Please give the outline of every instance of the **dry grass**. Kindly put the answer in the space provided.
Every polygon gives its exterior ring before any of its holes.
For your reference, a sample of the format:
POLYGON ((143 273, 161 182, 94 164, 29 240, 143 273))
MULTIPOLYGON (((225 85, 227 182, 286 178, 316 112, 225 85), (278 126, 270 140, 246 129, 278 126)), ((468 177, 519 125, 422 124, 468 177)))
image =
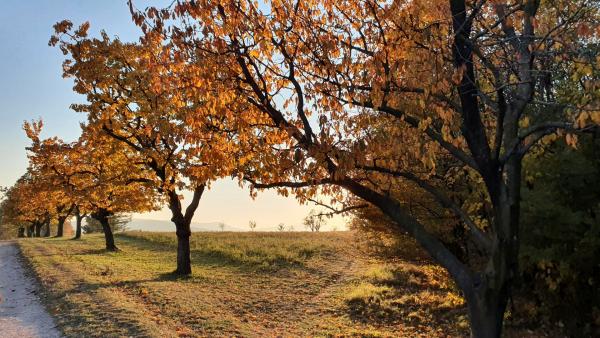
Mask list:
POLYGON ((100 336, 194 337, 199 336, 355 336, 368 337, 411 336, 460 336, 468 334, 463 303, 443 270, 421 259, 385 262, 363 253, 350 232, 323 233, 196 233, 192 238, 193 276, 181 280, 168 273, 174 269, 176 237, 172 234, 132 232, 116 236, 117 244, 122 250, 116 253, 103 252, 103 238, 97 235, 87 236, 81 241, 54 239, 28 239, 20 241, 22 252, 45 289, 44 300, 67 337, 100 336))

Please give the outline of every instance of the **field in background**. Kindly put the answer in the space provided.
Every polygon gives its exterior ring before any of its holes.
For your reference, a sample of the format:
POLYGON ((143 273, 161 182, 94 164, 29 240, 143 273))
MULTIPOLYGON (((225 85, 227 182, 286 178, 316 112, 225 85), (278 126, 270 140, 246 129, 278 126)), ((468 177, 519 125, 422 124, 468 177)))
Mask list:
POLYGON ((86 236, 80 241, 61 239, 27 239, 19 242, 24 256, 43 286, 43 299, 67 336, 147 336, 151 337, 238 336, 460 336, 469 333, 463 303, 444 271, 418 255, 387 263, 364 252, 364 246, 357 244, 351 232, 313 233, 199 233, 192 236, 193 277, 178 280, 168 273, 174 269, 176 241, 175 234, 138 232, 128 232, 115 237, 121 252, 107 253, 102 250, 103 238, 99 235, 86 236))

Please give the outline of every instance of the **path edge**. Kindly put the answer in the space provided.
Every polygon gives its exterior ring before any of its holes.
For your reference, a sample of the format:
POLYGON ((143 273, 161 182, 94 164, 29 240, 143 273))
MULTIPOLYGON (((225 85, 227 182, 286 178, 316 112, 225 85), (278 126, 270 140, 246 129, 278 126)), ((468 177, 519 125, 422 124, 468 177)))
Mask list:
POLYGON ((54 327, 62 337, 67 337, 62 326, 53 314, 51 310, 51 301, 53 297, 43 286, 39 275, 33 266, 33 263, 28 256, 24 253, 22 245, 22 240, 16 239, 12 241, 16 245, 17 251, 17 259, 23 269, 25 276, 31 280, 35 289, 41 304, 43 308, 53 321, 54 327))

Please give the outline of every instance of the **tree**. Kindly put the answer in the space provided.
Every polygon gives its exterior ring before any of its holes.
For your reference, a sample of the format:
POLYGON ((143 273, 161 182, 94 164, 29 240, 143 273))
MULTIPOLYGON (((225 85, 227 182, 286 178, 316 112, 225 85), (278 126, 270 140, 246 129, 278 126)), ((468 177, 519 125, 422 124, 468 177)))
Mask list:
POLYGON ((218 227, 219 227, 221 231, 224 231, 225 227, 225 223, 221 222, 218 223, 218 227))
POLYGON ((15 226, 18 230, 18 236, 23 238, 26 234, 29 237, 40 237, 43 225, 49 226, 51 214, 53 207, 51 200, 52 196, 48 190, 46 190, 47 186, 41 181, 37 172, 29 165, 26 173, 20 177, 14 185, 5 191, 5 199, 2 204, 3 214, 3 223, 15 226))
POLYGON ((412 236, 439 264, 446 268, 466 298, 473 337, 499 337, 510 292, 518 271, 519 225, 522 158, 530 150, 553 134, 562 134, 573 145, 577 134, 597 130, 600 119, 597 103, 598 58, 582 52, 585 46, 597 42, 598 7, 590 1, 521 1, 515 2, 451 0, 447 1, 380 2, 354 0, 314 2, 277 1, 264 8, 249 1, 206 1, 178 2, 171 8, 160 11, 152 7, 143 13, 133 11, 134 19, 148 35, 170 36, 175 53, 213 58, 228 74, 219 74, 236 96, 246 98, 259 118, 267 116, 271 123, 258 128, 261 132, 280 130, 288 135, 287 141, 270 142, 256 133, 257 137, 273 145, 270 152, 260 154, 244 174, 256 189, 277 188, 282 195, 291 189, 303 202, 320 194, 331 195, 335 203, 345 190, 378 209, 392 221, 388 225, 392 230, 412 236), (482 250, 481 259, 471 264, 460 259, 420 220, 416 219, 394 196, 386 194, 393 179, 408 181, 433 197, 440 206, 456 215, 469 231, 469 240, 482 250), (444 181, 435 179, 439 152, 451 157, 459 169, 476 178, 470 188, 485 192, 485 223, 477 224, 470 213, 445 194, 444 181), (578 89, 567 102, 557 100, 560 82, 568 78, 578 89), (373 123, 390 125, 387 137, 374 137, 373 123), (558 112, 556 120, 546 120, 548 109, 558 112), (176 18, 171 25, 164 18, 176 18))
POLYGON ((280 231, 280 232, 285 230, 285 228, 286 228, 284 223, 279 223, 277 226, 277 230, 280 231))
MULTIPOLYGON (((71 164, 67 155, 69 145, 55 137, 42 140, 40 136, 44 122, 40 121, 24 122, 23 128, 27 136, 31 141, 31 145, 27 147, 29 164, 31 172, 35 174, 38 184, 38 193, 42 190, 46 192, 45 197, 42 193, 38 197, 38 202, 47 205, 41 210, 46 210, 45 220, 41 222, 47 224, 47 235, 50 235, 49 223, 52 216, 57 219, 57 228, 56 237, 63 237, 65 221, 68 219, 75 207, 73 190, 73 186, 68 181, 69 177, 66 173, 71 164)), ((41 228, 41 223, 36 230, 38 236, 41 228)))
POLYGON ((83 219, 87 217, 87 215, 84 211, 83 213, 82 210, 79 206, 80 205, 76 205, 74 210, 74 214, 76 219, 76 226, 75 235, 73 239, 76 240, 81 238, 82 232, 82 223, 83 219))
POLYGON ((254 231, 256 229, 257 223, 254 221, 249 221, 249 227, 251 231, 254 231))
POLYGON ((78 194, 82 197, 79 207, 89 213, 91 218, 95 219, 101 226, 104 233, 106 250, 111 251, 117 251, 113 233, 116 229, 111 228, 111 218, 116 225, 123 225, 119 221, 119 216, 125 213, 151 211, 158 209, 160 195, 151 180, 151 175, 144 162, 135 154, 107 135, 97 135, 84 125, 82 136, 71 152, 76 169, 73 173, 73 183, 78 194))
POLYGON ((0 188, 0 192, 2 195, 2 199, 0 202, 0 239, 8 239, 16 237, 24 237, 24 232, 25 228, 16 217, 17 211, 13 194, 15 186, 7 188, 0 188))
POLYGON ((309 213, 304 219, 303 223, 305 227, 306 228, 313 232, 319 232, 323 222, 322 215, 317 214, 317 213, 313 208, 309 213))
MULTIPOLYGON (((114 213, 144 211, 156 209, 156 194, 153 186, 149 184, 150 180, 143 161, 126 149, 122 149, 116 141, 105 135, 95 135, 92 128, 82 124, 82 134, 79 141, 67 144, 56 138, 41 139, 40 135, 43 125, 41 121, 24 124, 24 129, 33 144, 27 148, 30 165, 29 169, 39 186, 36 190, 44 189, 50 197, 45 199, 37 195, 37 201, 44 201, 47 205, 43 208, 34 204, 37 210, 47 210, 53 211, 58 221, 57 237, 62 237, 64 223, 72 211, 76 210, 77 225, 76 238, 81 235, 81 221, 84 215, 88 213, 102 225, 107 250, 112 251, 119 250, 114 242, 114 236, 108 220, 114 213)), ((49 222, 49 213, 46 211, 43 216, 44 222, 49 222)), ((33 209, 26 212, 32 215, 33 209)))
MULTIPOLYGON (((131 215, 127 214, 114 214, 108 217, 108 221, 113 232, 122 232, 127 230, 127 225, 131 220, 131 215)), ((101 232, 103 231, 102 224, 95 219, 89 216, 88 215, 85 219, 86 224, 81 228, 85 234, 101 232)))
POLYGON ((171 213, 178 240, 177 268, 175 274, 187 275, 191 273, 189 238, 191 234, 191 222, 205 189, 212 180, 232 174, 238 163, 243 163, 249 156, 248 151, 240 151, 240 144, 249 137, 242 135, 243 126, 231 124, 232 115, 228 113, 218 114, 214 112, 236 104, 236 97, 220 97, 218 88, 205 86, 203 79, 207 76, 217 76, 219 72, 211 62, 189 62, 196 59, 193 55, 172 53, 169 44, 165 44, 159 35, 147 36, 140 44, 124 43, 116 39, 110 39, 104 31, 99 39, 86 37, 89 24, 85 23, 73 32, 70 21, 64 21, 55 25, 56 34, 52 37, 50 43, 59 47, 67 57, 64 63, 64 76, 75 79, 75 91, 87 96, 88 104, 72 105, 75 110, 87 114, 89 127, 97 134, 103 133, 120 142, 142 159, 153 176, 150 181, 164 196, 171 213), (193 197, 184 211, 181 190, 193 191, 193 197), (184 68, 190 73, 186 76, 173 76, 184 68))

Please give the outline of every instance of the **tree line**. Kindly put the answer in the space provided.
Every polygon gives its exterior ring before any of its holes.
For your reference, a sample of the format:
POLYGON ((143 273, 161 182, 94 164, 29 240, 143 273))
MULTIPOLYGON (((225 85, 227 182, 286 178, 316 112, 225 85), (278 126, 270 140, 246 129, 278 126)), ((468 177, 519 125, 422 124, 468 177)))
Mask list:
POLYGON ((98 37, 88 36, 89 23, 77 27, 67 20, 57 23, 50 43, 64 53, 63 75, 74 80, 74 91, 87 97, 85 103, 72 105, 72 109, 87 116, 79 140, 68 144, 57 138, 40 139, 42 123, 36 120, 23 125, 32 144, 28 149, 30 165, 26 174, 9 191, 5 203, 13 206, 10 217, 40 228, 54 217, 60 226, 72 212, 80 219, 87 214, 101 222, 106 234, 106 249, 117 250, 107 218, 116 213, 154 210, 165 204, 170 209, 178 240, 176 274, 190 274, 190 224, 202 197, 214 180, 230 176, 249 186, 252 197, 261 189, 276 189, 278 193, 329 208, 331 213, 376 213, 384 218, 376 224, 388 232, 411 236, 439 264, 447 270, 466 299, 473 337, 500 337, 507 304, 519 273, 521 209, 524 160, 560 139, 575 148, 584 136, 599 134, 600 61, 598 57, 599 9, 596 3, 583 0, 463 1, 264 1, 174 1, 169 7, 139 9, 129 2, 133 22, 142 29, 138 42, 124 42, 103 31, 98 37), (460 241, 447 241, 449 224, 460 234, 460 241), (181 191, 192 191, 192 200, 183 203, 181 191))

